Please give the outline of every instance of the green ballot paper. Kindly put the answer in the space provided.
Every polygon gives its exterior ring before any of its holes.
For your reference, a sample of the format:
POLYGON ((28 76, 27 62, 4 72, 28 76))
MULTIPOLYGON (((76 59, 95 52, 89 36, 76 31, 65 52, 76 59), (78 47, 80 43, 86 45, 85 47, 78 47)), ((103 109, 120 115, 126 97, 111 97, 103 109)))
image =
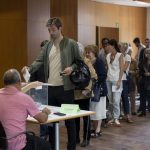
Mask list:
POLYGON ((78 113, 76 112, 80 111, 79 105, 75 104, 62 104, 60 110, 61 113, 69 114, 74 113, 78 113))

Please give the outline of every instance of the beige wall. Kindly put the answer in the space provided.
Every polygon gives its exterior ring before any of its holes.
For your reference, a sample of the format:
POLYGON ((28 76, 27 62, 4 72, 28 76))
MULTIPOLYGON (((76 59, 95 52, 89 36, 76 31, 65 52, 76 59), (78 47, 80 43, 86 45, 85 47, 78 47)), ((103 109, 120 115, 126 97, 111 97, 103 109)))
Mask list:
POLYGON ((146 35, 149 39, 150 37, 150 8, 148 8, 147 11, 147 33, 146 35))
POLYGON ((144 41, 146 34, 146 8, 132 7, 116 5, 101 3, 95 2, 88 0, 78 0, 78 40, 85 45, 95 43, 95 26, 112 27, 119 27, 119 37, 120 41, 126 42, 130 42, 133 46, 134 50, 133 55, 134 57, 136 53, 136 49, 134 46, 132 42, 134 37, 139 37, 144 41))
POLYGON ((27 42, 28 60, 28 64, 32 64, 30 63, 38 56, 40 49, 40 43, 44 40, 50 39, 49 38, 49 34, 47 29, 46 26, 45 27, 47 21, 50 17, 50 0, 28 0, 27 11, 27 42))

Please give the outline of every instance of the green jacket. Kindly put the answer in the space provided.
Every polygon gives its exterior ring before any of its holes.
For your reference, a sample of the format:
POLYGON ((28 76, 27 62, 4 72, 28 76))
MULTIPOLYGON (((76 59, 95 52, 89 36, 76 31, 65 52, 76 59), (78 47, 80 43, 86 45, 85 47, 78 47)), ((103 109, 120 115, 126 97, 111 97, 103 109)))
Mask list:
MULTIPOLYGON (((63 38, 60 43, 60 47, 61 65, 62 71, 67 67, 73 66, 72 67, 74 70, 76 66, 73 62, 76 59, 82 59, 79 52, 79 48, 77 44, 74 40, 64 37, 63 38)), ((32 64, 30 65, 29 70, 29 71, 31 74, 38 70, 42 64, 44 65, 44 69, 45 81, 48 82, 49 72, 49 54, 53 44, 50 40, 50 42, 47 42, 44 47, 40 54, 32 64)), ((74 89, 74 86, 70 80, 69 76, 63 76, 64 90, 69 90, 74 89)))

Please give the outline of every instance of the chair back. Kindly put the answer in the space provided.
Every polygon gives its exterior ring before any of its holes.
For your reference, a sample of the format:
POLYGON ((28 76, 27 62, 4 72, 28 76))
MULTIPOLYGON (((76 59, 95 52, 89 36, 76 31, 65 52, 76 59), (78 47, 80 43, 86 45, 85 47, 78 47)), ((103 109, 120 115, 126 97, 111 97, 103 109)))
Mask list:
POLYGON ((1 122, 0 123, 0 149, 5 150, 7 150, 8 146, 8 143, 5 131, 1 122))

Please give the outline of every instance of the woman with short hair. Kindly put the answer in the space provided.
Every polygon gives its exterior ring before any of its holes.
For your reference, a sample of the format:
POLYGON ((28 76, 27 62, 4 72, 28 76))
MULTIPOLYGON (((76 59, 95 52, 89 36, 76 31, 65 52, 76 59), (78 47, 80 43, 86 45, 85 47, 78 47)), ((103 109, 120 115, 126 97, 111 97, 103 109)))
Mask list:
POLYGON ((101 97, 100 98, 99 102, 91 101, 90 104, 90 109, 91 111, 95 111, 96 113, 95 115, 91 115, 91 120, 93 123, 93 132, 91 133, 91 137, 96 137, 101 136, 102 132, 101 131, 101 125, 102 119, 105 119, 106 117, 106 101, 107 89, 106 82, 107 74, 106 69, 104 63, 98 56, 99 49, 98 48, 96 45, 89 45, 85 47, 85 55, 91 62, 94 68, 97 75, 97 79, 99 85, 100 83, 103 90, 103 96, 101 97))

